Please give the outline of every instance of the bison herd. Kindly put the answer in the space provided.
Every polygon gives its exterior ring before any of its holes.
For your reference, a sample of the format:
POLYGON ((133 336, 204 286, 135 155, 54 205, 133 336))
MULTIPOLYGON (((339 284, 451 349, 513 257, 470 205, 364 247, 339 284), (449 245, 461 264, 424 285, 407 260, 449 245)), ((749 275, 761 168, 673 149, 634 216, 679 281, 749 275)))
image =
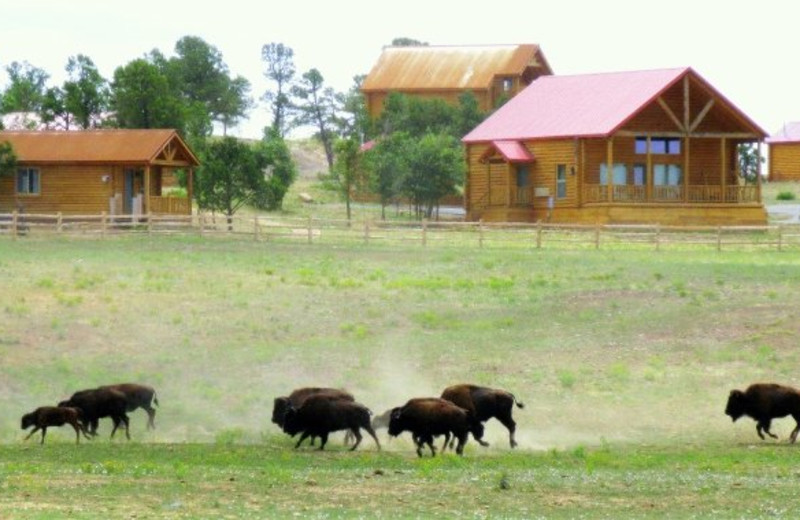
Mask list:
MULTIPOLYGON (((481 446, 489 446, 484 440, 484 423, 494 417, 508 429, 510 447, 518 446, 515 438, 516 424, 512 417, 513 407, 524 408, 512 393, 503 390, 469 384, 459 384, 445 388, 440 397, 417 397, 373 417, 370 409, 358 402, 352 394, 341 389, 317 387, 300 388, 285 396, 274 399, 272 422, 292 437, 300 435, 294 448, 299 448, 307 438, 311 445, 319 438, 319 450, 323 450, 331 432, 346 431, 345 443, 352 443, 350 450, 355 450, 363 440, 362 430, 371 436, 379 451, 381 447, 376 433, 376 429, 387 428, 390 436, 395 437, 409 431, 419 457, 427 446, 432 456, 436 454, 435 437, 443 436, 442 453, 449 447, 461 456, 470 434, 481 446)), ((78 391, 56 406, 42 406, 22 416, 21 425, 22 430, 34 427, 25 440, 40 430, 42 444, 48 428, 69 424, 75 431, 77 444, 81 435, 88 439, 97 435, 99 419, 109 417, 113 421, 112 439, 119 426, 124 426, 126 437, 130 439, 128 413, 142 407, 148 414, 147 429, 155 428, 154 420, 158 401, 155 390, 147 385, 125 383, 78 391)), ((756 432, 762 440, 765 433, 772 438, 778 437, 770 431, 772 420, 792 415, 796 424, 788 439, 793 444, 800 430, 800 389, 772 383, 756 383, 743 390, 731 390, 724 413, 734 421, 747 415, 756 421, 756 432)))

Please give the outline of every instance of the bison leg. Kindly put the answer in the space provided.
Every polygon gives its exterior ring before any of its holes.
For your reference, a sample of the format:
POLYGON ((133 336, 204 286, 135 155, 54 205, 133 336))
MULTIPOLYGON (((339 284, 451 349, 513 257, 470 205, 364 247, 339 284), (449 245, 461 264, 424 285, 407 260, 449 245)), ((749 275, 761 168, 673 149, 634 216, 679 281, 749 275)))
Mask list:
POLYGON ((382 449, 375 431, 374 430, 371 425, 367 424, 364 428, 367 432, 374 440, 377 446, 379 452, 382 449))
POLYGON ((41 429, 40 428, 39 426, 36 426, 25 438, 24 440, 26 441, 34 434, 41 429))
POLYGON ((82 429, 81 425, 78 424, 80 423, 74 422, 70 422, 71 426, 74 428, 76 435, 76 444, 79 444, 80 436, 82 429))
POLYGON ((302 443, 309 435, 310 434, 306 431, 304 431, 296 444, 294 448, 294 449, 298 449, 302 443))
POLYGON ((791 432, 790 437, 790 443, 795 443, 799 432, 800 432, 800 420, 796 419, 797 423, 797 424, 793 431, 791 432))
POLYGON ((43 444, 44 442, 47 429, 47 426, 43 426, 45 427, 42 427, 42 434, 40 444, 43 444))
POLYGON ((758 435, 762 440, 765 439, 762 431, 771 437, 777 439, 777 436, 770 432, 771 424, 771 419, 766 419, 758 422, 756 427, 758 435))
POLYGON ((352 447, 351 447, 349 451, 353 451, 358 447, 362 440, 362 436, 358 428, 355 428, 347 432, 352 432, 355 438, 355 441, 352 447))
POLYGON ((154 430, 155 429, 154 420, 156 414, 156 410, 151 407, 148 404, 148 406, 144 408, 148 415, 148 419, 147 428, 148 430, 152 429, 154 430))
MULTIPOLYGON (((516 424, 511 415, 509 410, 508 416, 498 417, 498 420, 507 428, 509 432, 510 444, 511 448, 514 448, 518 445, 514 437, 515 434, 516 424)), ((488 443, 484 444, 482 441, 477 441, 484 446, 488 446, 488 443)))
POLYGON ((319 449, 320 451, 324 450, 325 444, 327 443, 328 437, 328 432, 324 432, 319 436, 320 438, 320 445, 319 449))

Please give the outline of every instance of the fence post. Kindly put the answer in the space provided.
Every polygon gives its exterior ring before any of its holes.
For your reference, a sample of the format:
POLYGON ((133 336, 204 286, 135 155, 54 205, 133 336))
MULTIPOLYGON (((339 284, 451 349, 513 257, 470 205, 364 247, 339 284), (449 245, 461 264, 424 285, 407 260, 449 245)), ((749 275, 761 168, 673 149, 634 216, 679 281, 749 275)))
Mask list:
POLYGON ((656 223, 656 228, 655 243, 656 251, 660 251, 660 238, 661 230, 660 223, 656 223))
POLYGON ((199 232, 201 236, 203 236, 205 231, 204 228, 205 217, 203 213, 199 213, 198 216, 199 232))
POLYGON ((426 248, 427 242, 427 225, 428 221, 425 217, 422 222, 422 246, 426 248))
POLYGON ((312 228, 312 215, 309 215, 308 220, 308 237, 307 235, 308 244, 312 244, 313 233, 312 228))
POLYGON ((481 218, 478 223, 479 235, 479 248, 483 248, 484 234, 483 225, 483 221, 481 218))
POLYGON ((63 230, 63 219, 62 214, 63 213, 59 212, 57 213, 57 217, 56 230, 57 234, 61 234, 63 230))
POLYGON ((370 222, 368 218, 364 220, 364 243, 367 244, 369 243, 370 235, 370 222))
POLYGON ((777 246, 778 252, 782 252, 782 225, 778 223, 777 229, 778 227, 778 239, 777 246))
POLYGON ((101 238, 105 238, 106 232, 106 212, 102 210, 101 215, 101 238))
POLYGON ((258 241, 259 239, 259 230, 258 219, 258 215, 254 215, 254 241, 258 241))
POLYGON ((16 210, 15 209, 12 213, 12 222, 11 231, 13 239, 16 240, 18 232, 18 214, 16 210))
POLYGON ((536 247, 537 249, 541 249, 542 236, 542 222, 540 218, 537 222, 536 243, 536 247))
POLYGON ((600 242, 601 226, 600 222, 596 222, 595 235, 595 248, 597 251, 600 247, 600 242))
POLYGON ((152 235, 153 227, 153 215, 149 212, 146 217, 147 219, 147 227, 148 235, 152 235))
POLYGON ((722 228, 721 226, 717 226, 717 252, 721 251, 722 239, 721 241, 722 228))

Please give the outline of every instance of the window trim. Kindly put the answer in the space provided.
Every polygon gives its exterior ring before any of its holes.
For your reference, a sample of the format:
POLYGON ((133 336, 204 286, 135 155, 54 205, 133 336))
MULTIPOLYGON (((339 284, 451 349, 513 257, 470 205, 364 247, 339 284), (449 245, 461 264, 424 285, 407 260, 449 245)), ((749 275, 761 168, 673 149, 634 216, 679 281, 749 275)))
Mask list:
POLYGON ((567 164, 556 164, 556 199, 567 199, 567 164))

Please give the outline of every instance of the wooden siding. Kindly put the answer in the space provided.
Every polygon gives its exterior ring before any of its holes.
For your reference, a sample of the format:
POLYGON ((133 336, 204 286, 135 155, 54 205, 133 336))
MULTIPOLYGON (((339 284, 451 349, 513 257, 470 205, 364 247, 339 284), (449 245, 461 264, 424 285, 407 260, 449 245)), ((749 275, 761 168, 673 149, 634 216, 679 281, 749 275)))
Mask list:
POLYGON ((26 213, 55 213, 60 212, 68 214, 95 214, 109 210, 109 199, 113 194, 118 180, 121 188, 121 175, 114 175, 115 171, 119 171, 119 167, 101 166, 88 166, 61 165, 39 167, 40 177, 40 194, 17 195, 14 176, 3 178, 0 182, 0 211, 14 211, 19 203, 26 213), (108 183, 103 181, 105 174, 111 176, 108 183))
POLYGON ((800 143, 784 143, 778 144, 769 144, 769 179, 776 182, 785 181, 800 181, 800 143))

